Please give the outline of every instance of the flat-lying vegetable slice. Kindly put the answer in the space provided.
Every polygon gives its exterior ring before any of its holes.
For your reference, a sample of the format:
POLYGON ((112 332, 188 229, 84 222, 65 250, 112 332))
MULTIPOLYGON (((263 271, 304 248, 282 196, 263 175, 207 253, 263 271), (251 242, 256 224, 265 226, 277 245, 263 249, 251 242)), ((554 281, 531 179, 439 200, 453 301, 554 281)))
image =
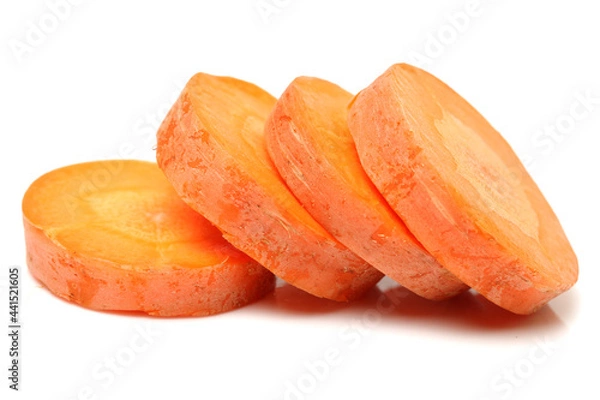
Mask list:
POLYGON ((414 235, 437 260, 464 282, 498 305, 518 314, 531 313, 575 284, 578 274, 577 259, 555 214, 507 142, 470 104, 437 78, 415 67, 400 64, 393 66, 355 97, 349 112, 349 129, 355 141, 360 160, 368 175, 391 206, 400 216, 414 235))
POLYGON ((33 276, 59 297, 91 309, 125 311, 139 311, 158 316, 196 316, 213 314, 237 308, 260 298, 274 289, 274 275, 225 241, 220 231, 189 207, 181 200, 155 163, 119 160, 84 163, 57 169, 39 178, 30 187, 23 198, 23 209, 28 266, 33 276))
POLYGON ((352 99, 351 94, 333 83, 316 78, 300 77, 291 83, 278 101, 266 125, 267 148, 274 163, 292 191, 313 217, 338 240, 372 265, 410 290, 428 299, 439 300, 453 296, 469 288, 435 260, 414 237, 372 184, 362 168, 347 125, 347 107, 352 99))
POLYGON ((360 296, 381 278, 382 274, 347 249, 314 220, 288 189, 269 158, 265 147, 264 124, 277 100, 255 85, 229 77, 219 77, 201 73, 192 77, 158 130, 157 158, 159 165, 184 201, 223 231, 226 239, 287 282, 316 296, 341 301, 346 301, 360 296))

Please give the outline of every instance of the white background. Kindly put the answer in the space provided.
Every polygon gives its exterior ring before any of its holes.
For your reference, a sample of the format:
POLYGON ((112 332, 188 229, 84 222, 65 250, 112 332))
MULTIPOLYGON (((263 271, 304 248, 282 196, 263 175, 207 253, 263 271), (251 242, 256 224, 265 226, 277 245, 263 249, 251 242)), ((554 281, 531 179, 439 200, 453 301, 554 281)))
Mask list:
POLYGON ((0 114, 2 187, 1 192, 2 321, 7 321, 6 269, 15 264, 22 267, 22 380, 19 394, 8 390, 8 339, 0 340, 2 397, 29 399, 135 399, 158 398, 197 399, 420 399, 449 398, 474 399, 593 398, 597 393, 600 328, 598 322, 600 266, 598 253, 600 145, 600 22, 592 1, 517 1, 481 0, 475 8, 466 1, 368 1, 266 0, 275 7, 270 15, 259 14, 256 0, 222 1, 86 1, 58 10, 59 20, 43 0, 3 2, 0 8, 0 114), (442 78, 475 105, 508 140, 527 166, 560 218, 580 261, 580 280, 574 288, 531 317, 516 317, 471 294, 443 303, 429 303, 393 288, 400 300, 393 310, 383 311, 376 306, 391 283, 385 281, 363 300, 343 306, 316 299, 285 286, 260 302, 234 312, 207 318, 165 320, 89 311, 58 299, 34 282, 26 269, 20 203, 27 186, 42 173, 67 164, 105 158, 129 157, 152 160, 155 128, 189 76, 198 71, 238 77, 258 84, 276 96, 299 74, 327 78, 356 93, 393 63, 411 60, 442 78), (150 332, 150 339, 136 341, 144 348, 133 354, 130 343, 142 329, 150 332), (109 373, 110 358, 126 366, 109 373), (324 368, 325 356, 338 355, 332 363, 324 368), (41 36, 31 33, 41 26, 48 32, 41 36))

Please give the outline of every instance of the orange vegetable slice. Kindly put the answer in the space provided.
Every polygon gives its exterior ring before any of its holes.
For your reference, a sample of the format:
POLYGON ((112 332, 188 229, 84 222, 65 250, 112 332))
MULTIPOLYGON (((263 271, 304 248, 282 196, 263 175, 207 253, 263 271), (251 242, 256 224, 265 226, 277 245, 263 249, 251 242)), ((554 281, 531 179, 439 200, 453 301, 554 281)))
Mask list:
POLYGON ((362 168, 347 125, 347 107, 353 96, 339 86, 319 78, 299 77, 291 83, 277 102, 274 110, 266 124, 267 147, 271 158, 293 193, 315 219, 337 239, 370 264, 418 295, 429 299, 441 300, 455 295, 469 288, 439 264, 412 235, 373 185, 362 168))
POLYGON ((274 275, 225 241, 218 230, 181 200, 155 163, 119 160, 84 163, 57 169, 40 177, 28 189, 23 200, 23 209, 28 266, 32 274, 55 295, 88 308, 99 310, 138 311, 157 316, 197 316, 219 313, 242 306, 262 297, 274 288, 274 275))
POLYGON ((184 201, 218 227, 229 242, 252 257, 285 281, 316 296, 341 301, 345 301, 358 297, 370 288, 382 277, 381 273, 369 265, 337 241, 320 225, 315 221, 288 189, 269 158, 265 147, 264 124, 277 100, 255 85, 231 77, 220 77, 199 73, 192 77, 158 130, 157 160, 159 165, 184 201))
POLYGON ((383 196, 415 236, 440 263, 468 285, 499 306, 519 314, 529 314, 575 284, 578 274, 577 259, 554 212, 507 142, 470 104, 445 84, 425 71, 405 64, 393 66, 356 96, 349 112, 348 123, 363 167, 383 196))

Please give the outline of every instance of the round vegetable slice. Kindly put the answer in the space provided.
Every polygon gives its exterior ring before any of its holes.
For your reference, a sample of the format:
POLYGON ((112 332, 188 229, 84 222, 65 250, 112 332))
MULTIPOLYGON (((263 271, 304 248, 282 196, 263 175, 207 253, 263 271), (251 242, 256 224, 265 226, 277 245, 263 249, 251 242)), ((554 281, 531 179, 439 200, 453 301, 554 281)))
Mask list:
POLYGON ((119 160, 84 163, 57 169, 42 176, 31 185, 23 198, 23 208, 28 267, 32 274, 55 295, 88 308, 99 310, 138 311, 157 316, 197 316, 219 313, 245 305, 262 297, 274 288, 274 275, 225 241, 220 231, 189 207, 181 200, 155 163, 119 160))
POLYGON ((269 157, 265 146, 264 125, 277 100, 255 85, 233 78, 200 73, 193 76, 159 128, 157 154, 158 163, 183 200, 217 226, 227 240, 289 283, 314 295, 338 301, 347 301, 362 295, 381 278, 382 274, 342 245, 317 223, 288 189, 269 157))
POLYGON ((337 239, 372 265, 418 295, 433 300, 446 299, 469 288, 437 262, 414 237, 385 201, 369 179, 362 168, 347 125, 347 107, 353 97, 350 93, 330 82, 318 78, 298 77, 290 84, 277 102, 265 128, 268 150, 274 163, 292 191, 313 217, 337 239))
POLYGON ((575 284, 578 274, 577 259, 554 212, 507 142, 470 104, 445 84, 427 72, 405 64, 396 64, 355 97, 347 120, 363 167, 378 189, 414 235, 437 260, 464 282, 498 305, 518 314, 529 314, 575 284))

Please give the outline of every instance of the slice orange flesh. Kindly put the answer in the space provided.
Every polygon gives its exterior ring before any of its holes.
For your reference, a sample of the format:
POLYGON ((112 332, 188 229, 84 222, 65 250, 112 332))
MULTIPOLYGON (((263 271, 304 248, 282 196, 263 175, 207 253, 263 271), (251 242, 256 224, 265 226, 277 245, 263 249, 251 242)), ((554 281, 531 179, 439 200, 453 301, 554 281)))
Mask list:
POLYGON ((84 163, 57 169, 40 177, 28 189, 23 200, 23 209, 28 266, 31 273, 55 295, 88 308, 99 310, 138 311, 157 316, 196 316, 213 314, 233 309, 259 299, 274 288, 274 275, 225 241, 220 231, 189 207, 181 200, 155 163, 119 160, 84 163))
POLYGON ((159 165, 184 201, 218 227, 228 241, 289 283, 314 295, 334 300, 345 301, 358 297, 371 288, 383 275, 342 245, 314 220, 288 189, 269 157, 265 147, 264 124, 277 100, 255 85, 237 79, 198 73, 189 81, 158 131, 157 159, 159 165))
POLYGON ((531 313, 575 284, 578 274, 577 259, 554 212, 511 148, 498 132, 465 100, 445 84, 425 71, 405 64, 393 66, 355 97, 349 112, 348 123, 363 167, 377 188, 415 236, 440 263, 464 282, 501 307, 519 314, 531 313))
POLYGON ((439 300, 453 296, 469 288, 435 260, 414 237, 372 184, 362 168, 347 126, 347 107, 354 96, 333 83, 318 78, 298 77, 290 84, 278 101, 266 125, 267 147, 271 158, 289 187, 313 217, 337 239, 369 263, 413 292, 428 299, 439 300))

